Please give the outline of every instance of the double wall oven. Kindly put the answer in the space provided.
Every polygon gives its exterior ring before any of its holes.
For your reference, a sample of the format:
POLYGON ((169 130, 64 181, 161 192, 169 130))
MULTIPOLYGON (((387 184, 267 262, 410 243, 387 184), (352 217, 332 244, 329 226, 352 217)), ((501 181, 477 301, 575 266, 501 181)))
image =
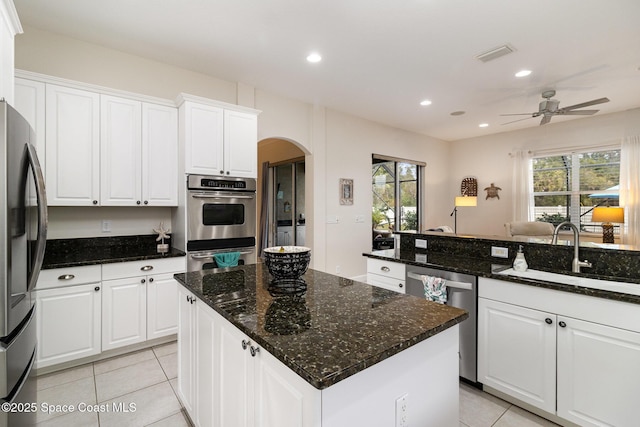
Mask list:
POLYGON ((251 178, 242 178, 190 175, 187 178, 187 204, 186 208, 187 220, 187 271, 196 271, 218 267, 216 255, 232 252, 240 253, 239 265, 256 263, 256 180, 251 178))

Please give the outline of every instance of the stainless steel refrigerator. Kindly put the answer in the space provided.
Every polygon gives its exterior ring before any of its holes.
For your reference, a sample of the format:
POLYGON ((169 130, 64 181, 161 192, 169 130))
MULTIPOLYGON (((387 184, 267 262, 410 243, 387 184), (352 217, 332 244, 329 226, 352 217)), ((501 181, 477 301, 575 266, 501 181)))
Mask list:
POLYGON ((35 379, 31 370, 36 359, 36 338, 35 299, 31 294, 37 280, 44 256, 47 226, 47 206, 43 175, 34 147, 35 134, 27 121, 13 108, 4 101, 0 99, 0 408, 0 427, 35 425, 36 396, 35 379))

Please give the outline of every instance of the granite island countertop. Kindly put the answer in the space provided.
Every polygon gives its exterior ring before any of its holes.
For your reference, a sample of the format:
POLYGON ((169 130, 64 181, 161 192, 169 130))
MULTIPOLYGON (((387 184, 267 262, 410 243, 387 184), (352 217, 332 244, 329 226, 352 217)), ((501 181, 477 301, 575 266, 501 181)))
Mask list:
POLYGON ((302 276, 306 289, 295 283, 286 288, 272 283, 272 278, 263 263, 243 266, 199 272, 176 274, 175 278, 185 287, 253 340, 316 388, 324 389, 455 325, 466 319, 469 314, 464 310, 389 291, 341 277, 310 269, 302 276))
POLYGON ((184 252, 173 248, 166 254, 157 253, 155 235, 143 235, 141 236, 125 236, 47 240, 44 259, 42 269, 63 268, 113 263, 186 256, 184 252))

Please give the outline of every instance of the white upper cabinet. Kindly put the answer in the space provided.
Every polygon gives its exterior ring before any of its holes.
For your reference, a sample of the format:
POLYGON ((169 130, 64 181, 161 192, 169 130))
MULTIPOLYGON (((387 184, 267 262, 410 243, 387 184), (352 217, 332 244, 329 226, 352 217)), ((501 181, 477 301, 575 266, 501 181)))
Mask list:
POLYGON ((142 103, 142 194, 143 204, 151 206, 178 206, 178 115, 177 108, 147 103, 142 103))
POLYGON ((30 142, 36 146, 38 156, 44 173, 46 155, 45 150, 45 84, 41 82, 25 79, 15 78, 15 97, 13 106, 29 123, 34 130, 36 135, 36 140, 30 142))
POLYGON ((9 0, 0 0, 0 95, 0 99, 4 98, 9 104, 13 105, 14 101, 14 39, 16 34, 22 33, 22 28, 13 1, 9 0))
POLYGON ((224 156, 225 174, 230 176, 249 177, 257 178, 257 116, 254 114, 226 110, 224 114, 224 156))
POLYGON ((184 172, 188 174, 195 174, 257 178, 257 110, 222 103, 188 95, 181 95, 178 101, 179 105, 180 136, 181 148, 184 153, 184 172))
POLYGON ((178 145, 177 136, 177 108, 153 104, 113 96, 101 95, 101 206, 177 206, 177 151, 178 145))
POLYGON ((100 130, 101 138, 101 206, 134 206, 142 203, 141 142, 141 121, 142 111, 140 102, 123 98, 101 95, 101 126, 100 130))
POLYGON ((46 168, 47 197, 49 206, 83 206, 98 205, 100 196, 100 97, 98 93, 68 87, 46 84, 46 168))

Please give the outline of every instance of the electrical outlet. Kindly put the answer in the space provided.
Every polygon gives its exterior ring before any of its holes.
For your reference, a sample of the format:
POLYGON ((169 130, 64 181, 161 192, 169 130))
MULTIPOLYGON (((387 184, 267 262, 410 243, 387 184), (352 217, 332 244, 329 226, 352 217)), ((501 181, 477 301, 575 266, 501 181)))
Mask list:
POLYGON ((427 254, 415 254, 415 261, 418 262, 427 263, 427 254))
POLYGON ((423 239, 415 239, 415 247, 418 248, 422 248, 426 249, 427 247, 427 240, 423 239))
POLYGON ((102 232, 108 233, 111 232, 111 221, 109 220, 103 220, 102 223, 102 232))
POLYGON ((342 273, 341 272, 341 267, 340 265, 336 265, 336 274, 342 273))
POLYGON ((408 394, 404 394, 404 395, 396 399, 396 420, 395 427, 408 427, 408 407, 407 409, 408 394))
POLYGON ((364 215, 355 215, 355 222, 358 223, 364 223, 364 215))
POLYGON ((501 258, 508 258, 508 249, 509 248, 492 246, 491 249, 491 256, 501 258))

